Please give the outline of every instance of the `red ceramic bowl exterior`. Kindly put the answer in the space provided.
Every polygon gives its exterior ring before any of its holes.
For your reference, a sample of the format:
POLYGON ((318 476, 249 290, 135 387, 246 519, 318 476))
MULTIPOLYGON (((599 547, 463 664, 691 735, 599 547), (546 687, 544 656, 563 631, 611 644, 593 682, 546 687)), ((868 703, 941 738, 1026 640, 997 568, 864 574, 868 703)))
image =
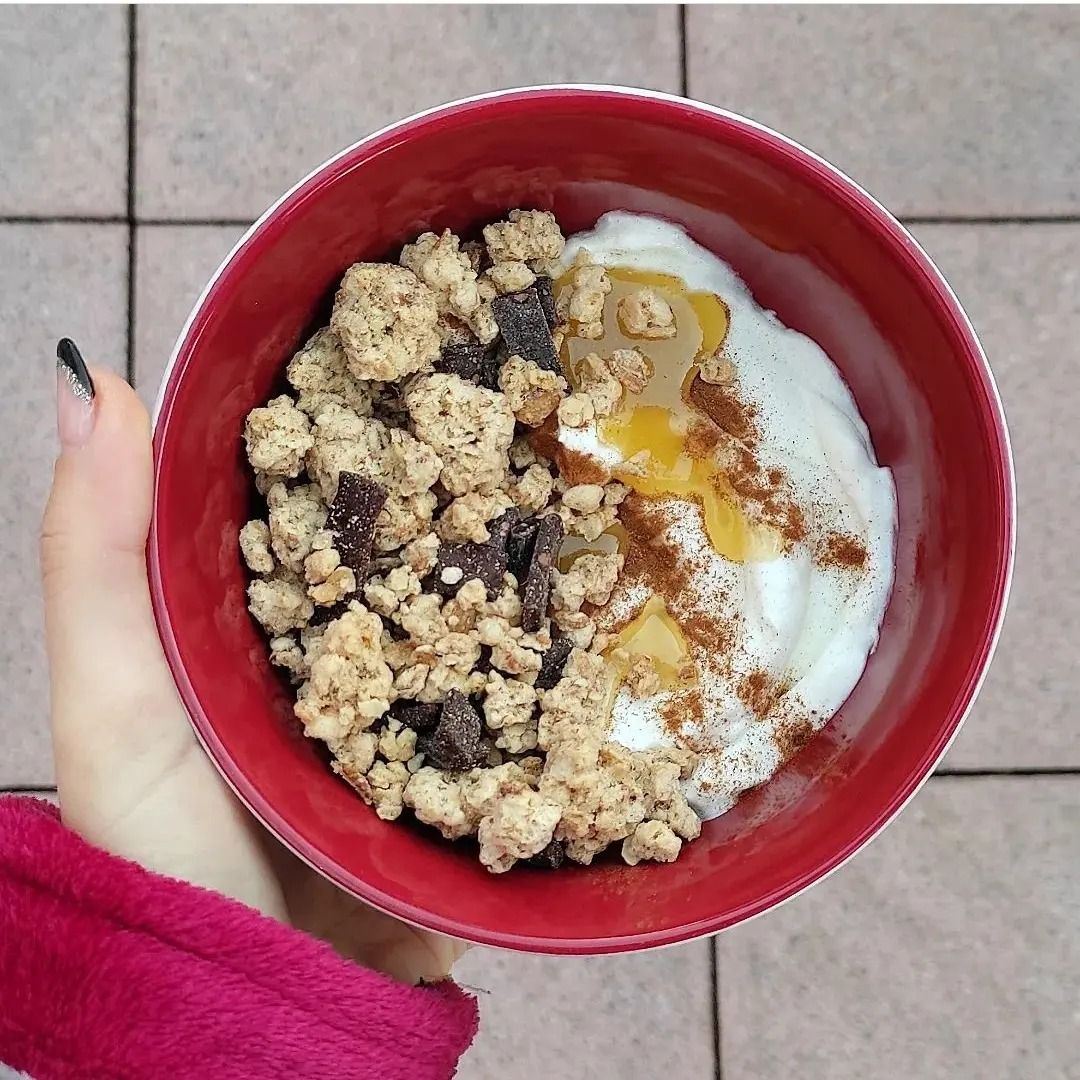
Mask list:
POLYGON ((990 659, 1005 606, 1014 546, 1013 478, 1006 428, 992 379, 972 328, 948 286, 909 234, 862 190, 822 160, 773 132, 710 107, 640 91, 564 87, 505 92, 442 107, 382 131, 340 154, 297 186, 253 227, 217 272, 182 333, 163 389, 156 429, 157 488, 148 563, 160 633, 181 695, 209 755, 254 814, 294 852, 355 896, 416 924, 484 944, 555 953, 618 952, 672 943, 732 926, 785 900, 833 870, 881 830, 930 773, 968 711, 990 659), (896 582, 877 648, 853 694, 827 728, 775 777, 705 829, 672 866, 617 864, 490 876, 469 852, 417 827, 383 823, 338 779, 292 720, 290 694, 268 663, 264 637, 248 615, 237 533, 253 505, 241 438, 244 415, 280 385, 284 363, 309 331, 326 320, 332 288, 355 260, 382 258, 425 229, 468 229, 520 205, 553 209, 567 233, 590 226, 601 212, 617 208, 667 216, 735 266, 761 303, 821 344, 846 377, 871 432, 879 459, 894 471, 899 509, 896 582))

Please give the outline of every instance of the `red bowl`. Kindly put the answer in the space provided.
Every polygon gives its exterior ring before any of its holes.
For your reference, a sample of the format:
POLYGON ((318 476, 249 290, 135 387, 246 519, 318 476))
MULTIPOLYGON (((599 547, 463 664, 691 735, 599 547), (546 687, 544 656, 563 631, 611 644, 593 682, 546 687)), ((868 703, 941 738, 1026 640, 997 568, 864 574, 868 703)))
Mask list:
POLYGON ((175 349, 158 408, 155 440, 157 482, 149 558, 155 612, 176 683, 202 743, 241 799, 284 844, 341 887, 387 912, 422 926, 481 943, 553 954, 619 952, 666 944, 721 930, 773 907, 831 872, 882 829, 926 779, 954 737, 986 672, 1003 616, 1015 547, 1013 474, 1005 422, 990 371, 969 321, 944 279, 910 235, 863 190, 820 158, 770 130, 713 107, 637 90, 559 87, 502 92, 441 107, 377 132, 320 167, 264 214, 223 263, 195 307, 175 349), (551 208, 567 233, 589 227, 602 212, 617 208, 663 215, 734 265, 761 304, 821 344, 846 377, 871 432, 879 459, 894 471, 899 507, 896 580, 878 646, 853 694, 827 728, 773 778, 705 828, 674 865, 592 867, 489 875, 471 854, 424 830, 381 822, 331 770, 291 717, 291 695, 268 663, 264 638, 247 613, 237 533, 252 503, 241 438, 245 413, 268 398, 294 348, 328 313, 329 298, 344 269, 355 260, 382 258, 425 229, 468 229, 519 206, 551 208))

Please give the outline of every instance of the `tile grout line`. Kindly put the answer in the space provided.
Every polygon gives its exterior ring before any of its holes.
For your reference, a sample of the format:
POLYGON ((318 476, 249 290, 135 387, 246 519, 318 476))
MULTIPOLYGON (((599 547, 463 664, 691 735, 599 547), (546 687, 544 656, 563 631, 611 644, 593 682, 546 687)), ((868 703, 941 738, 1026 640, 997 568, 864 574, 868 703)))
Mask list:
POLYGON ((718 942, 718 935, 710 937, 710 970, 712 986, 712 1033, 714 1068, 714 1080, 723 1080, 722 1037, 720 1011, 720 1000, 718 942))
MULTIPOLYGON (((133 224, 138 226, 187 227, 225 227, 248 228, 255 219, 250 217, 190 218, 159 216, 137 217, 133 209, 124 215, 62 214, 0 214, 0 225, 76 224, 99 225, 133 224)), ((1080 215, 1058 214, 1020 216, 1016 215, 950 215, 915 214, 896 216, 906 226, 943 225, 998 226, 1019 225, 1080 225, 1080 215)), ((128 170, 134 172, 133 159, 128 170)))
POLYGON ((932 774, 933 778, 953 779, 978 778, 1028 778, 1051 777, 1080 777, 1080 767, 1058 766, 1042 767, 996 768, 947 768, 936 771, 932 774))
POLYGON ((678 10, 679 47, 680 51, 680 92, 683 97, 689 97, 689 80, 687 34, 687 4, 680 4, 678 10))
POLYGON ((60 224, 83 225, 110 225, 125 224, 128 220, 126 215, 0 215, 0 225, 49 225, 60 224))
POLYGON ((137 225, 135 213, 136 197, 135 199, 137 76, 137 10, 135 4, 129 4, 127 11, 128 41, 128 97, 127 120, 127 181, 126 220, 128 236, 126 379, 134 387, 135 379, 135 287, 136 239, 137 225))
POLYGON ((958 215, 952 214, 898 215, 900 221, 906 225, 991 225, 1025 225, 1080 224, 1080 215, 1065 213, 1060 214, 1006 215, 958 215))

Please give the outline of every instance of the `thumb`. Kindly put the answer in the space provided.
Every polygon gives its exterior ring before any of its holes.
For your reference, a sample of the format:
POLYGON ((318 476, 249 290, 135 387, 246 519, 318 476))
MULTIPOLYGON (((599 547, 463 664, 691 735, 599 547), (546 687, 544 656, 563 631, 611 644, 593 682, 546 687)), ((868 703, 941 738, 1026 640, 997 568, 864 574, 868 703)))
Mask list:
MULTIPOLYGON (((132 389, 120 377, 101 369, 91 376, 71 342, 62 342, 59 349, 57 419, 61 448, 42 528, 41 555, 50 673, 51 710, 58 785, 62 794, 108 790, 108 777, 120 754, 136 768, 150 755, 160 754, 162 740, 176 748, 188 734, 158 643, 147 586, 144 551, 152 496, 152 469, 148 415, 132 389)), ((73 813, 79 810, 77 798, 67 806, 73 813)))
POLYGON ((156 870, 209 886, 275 915, 282 905, 250 821, 222 784, 196 742, 161 651, 147 585, 145 547, 151 511, 153 478, 149 420, 144 407, 126 381, 103 369, 88 371, 73 343, 65 340, 59 345, 57 425, 61 446, 42 529, 41 550, 56 775, 64 822, 94 844, 156 870))

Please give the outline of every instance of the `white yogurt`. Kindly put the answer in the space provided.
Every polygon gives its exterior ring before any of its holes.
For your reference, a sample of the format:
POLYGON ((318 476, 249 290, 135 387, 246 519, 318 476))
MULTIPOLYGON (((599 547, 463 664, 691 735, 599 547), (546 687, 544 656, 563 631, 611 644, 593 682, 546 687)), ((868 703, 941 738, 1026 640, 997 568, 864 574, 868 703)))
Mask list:
MULTIPOLYGON (((693 241, 681 228, 654 218, 617 212, 604 215, 593 230, 570 237, 562 260, 565 269, 582 247, 600 264, 678 275, 690 289, 717 293, 731 313, 724 354, 736 365, 741 400, 754 406, 759 438, 754 455, 764 468, 779 467, 787 474, 796 503, 821 526, 860 538, 869 554, 864 571, 819 566, 805 543, 771 560, 735 564, 714 551, 692 506, 670 499, 672 525, 665 536, 701 562, 694 584, 717 608, 737 612, 741 633, 728 674, 703 676, 700 687, 707 720, 699 738, 712 749, 688 785, 687 795, 702 818, 713 818, 730 808, 741 791, 766 781, 782 763, 775 736, 782 725, 805 720, 819 730, 837 711, 856 684, 877 641, 894 574, 895 491, 890 470, 878 466, 868 433, 846 384, 823 350, 809 338, 784 326, 773 313, 760 308, 733 269, 693 241), (741 675, 764 670, 789 687, 762 720, 741 702, 735 689, 741 675)), ((660 714, 669 693, 639 700, 622 691, 615 701, 613 738, 635 749, 672 742, 660 714)), ((595 429, 562 430, 559 438, 570 448, 615 464, 619 453, 599 439, 595 429)), ((631 607, 645 598, 623 594, 616 602, 631 607)))

